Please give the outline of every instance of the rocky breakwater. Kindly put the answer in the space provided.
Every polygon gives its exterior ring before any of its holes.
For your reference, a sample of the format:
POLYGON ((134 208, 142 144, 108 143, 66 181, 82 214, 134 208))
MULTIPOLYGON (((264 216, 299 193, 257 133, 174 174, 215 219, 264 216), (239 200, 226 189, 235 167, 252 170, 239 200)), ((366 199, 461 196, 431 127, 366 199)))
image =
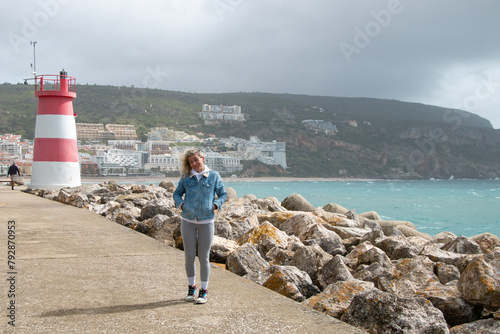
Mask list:
MULTIPOLYGON (((446 232, 433 236, 419 232, 410 221, 383 221, 375 211, 359 214, 333 203, 318 208, 314 207, 298 194, 292 194, 280 203, 274 196, 260 199, 250 194, 238 199, 234 190, 228 187, 228 201, 216 215, 214 243, 211 252, 211 260, 225 265, 228 270, 275 291, 296 301, 372 333, 500 333, 500 241, 497 236, 486 233, 469 238, 446 232)), ((92 211, 170 245, 182 249, 182 239, 179 228, 181 219, 172 197, 175 186, 172 182, 163 182, 159 185, 120 185, 110 182, 52 191, 40 189, 26 191, 33 194, 92 211)))

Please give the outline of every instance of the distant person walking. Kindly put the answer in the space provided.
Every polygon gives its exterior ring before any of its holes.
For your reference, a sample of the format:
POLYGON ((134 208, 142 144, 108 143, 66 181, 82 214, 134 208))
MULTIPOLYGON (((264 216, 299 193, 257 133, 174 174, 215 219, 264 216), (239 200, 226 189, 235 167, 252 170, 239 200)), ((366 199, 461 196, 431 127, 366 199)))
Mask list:
POLYGON ((7 175, 10 176, 12 189, 13 191, 14 189, 15 182, 20 174, 19 168, 16 166, 15 162, 12 162, 12 164, 9 168, 7 175))
POLYGON ((189 149, 184 152, 182 159, 181 177, 173 196, 176 206, 182 210, 181 232, 185 256, 185 267, 188 283, 188 294, 185 301, 194 301, 199 304, 204 304, 207 300, 208 285, 210 272, 210 265, 209 256, 214 234, 214 226, 215 210, 220 209, 228 197, 221 177, 218 172, 210 170, 205 164, 205 158, 200 149, 189 149), (195 300, 196 289, 196 277, 195 262, 197 246, 200 265, 200 287, 198 296, 195 300))

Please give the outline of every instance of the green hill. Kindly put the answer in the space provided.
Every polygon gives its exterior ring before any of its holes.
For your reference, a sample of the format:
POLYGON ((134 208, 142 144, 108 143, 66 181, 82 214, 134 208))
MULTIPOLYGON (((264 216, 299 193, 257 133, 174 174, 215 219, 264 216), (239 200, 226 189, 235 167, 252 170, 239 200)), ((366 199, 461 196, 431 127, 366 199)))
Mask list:
MULTIPOLYGON (((499 177, 500 173, 500 132, 493 129, 489 121, 474 114, 459 110, 452 110, 428 105, 370 98, 350 98, 286 94, 248 93, 201 94, 137 88, 90 85, 77 85, 77 97, 74 101, 74 110, 78 115, 76 122, 97 123, 134 124, 141 139, 146 140, 145 135, 151 127, 163 126, 192 133, 214 134, 218 137, 234 136, 247 139, 254 134, 264 141, 283 141, 287 143, 287 162, 289 167, 286 171, 253 164, 246 165, 255 175, 317 176, 330 177, 423 178, 433 177, 438 178, 458 177, 481 178, 499 177), (247 121, 205 126, 198 115, 204 103, 211 104, 240 105, 247 121), (334 136, 307 131, 301 122, 308 119, 329 121, 337 126, 338 133, 334 136), (346 121, 357 121, 358 127, 351 127, 346 121)), ((34 96, 33 86, 2 84, 0 88, 0 133, 20 133, 26 138, 33 138, 34 134, 37 100, 34 96)))

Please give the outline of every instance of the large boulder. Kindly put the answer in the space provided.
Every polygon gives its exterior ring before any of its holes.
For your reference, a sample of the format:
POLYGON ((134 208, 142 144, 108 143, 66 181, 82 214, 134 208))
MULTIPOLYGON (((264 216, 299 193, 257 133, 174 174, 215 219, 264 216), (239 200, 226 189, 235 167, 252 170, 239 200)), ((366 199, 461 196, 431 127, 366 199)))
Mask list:
POLYGON ((318 277, 318 273, 321 268, 329 261, 334 257, 324 251, 317 245, 312 246, 303 246, 296 249, 291 261, 290 260, 290 265, 292 265, 303 271, 307 272, 311 279, 316 283, 318 277))
POLYGON ((402 235, 398 235, 394 236, 391 236, 378 240, 375 244, 378 248, 382 249, 389 257, 391 260, 395 260, 405 258, 412 258, 417 256, 422 248, 422 247, 418 248, 408 242, 406 237, 402 235))
POLYGON ((174 232, 180 227, 181 221, 181 217, 179 216, 169 217, 171 216, 159 214, 150 219, 146 221, 150 227, 148 234, 149 236, 161 241, 165 243, 170 246, 175 246, 174 232))
POLYGON ((308 299, 303 304, 314 309, 325 313, 338 319, 340 319, 343 314, 350 304, 355 296, 375 289, 373 283, 353 279, 345 281, 339 281, 328 286, 323 292, 308 299))
POLYGON ((486 254, 491 253, 495 251, 495 248, 500 248, 500 241, 499 237, 490 233, 483 233, 478 235, 477 235, 470 238, 472 240, 477 243, 480 247, 483 253, 486 254))
POLYGON ((456 286, 452 285, 445 286, 440 284, 431 284, 424 289, 425 290, 419 292, 419 295, 429 300, 433 305, 435 307, 442 311, 447 323, 450 327, 474 321, 479 319, 481 315, 482 307, 473 305, 461 296, 456 286))
POLYGON ((288 236, 283 232, 278 229, 268 222, 265 222, 258 226, 251 229, 238 239, 238 244, 242 245, 249 242, 254 244, 261 254, 264 257, 271 249, 275 247, 279 247, 285 249, 288 244, 288 236))
POLYGON ((227 194, 227 201, 231 201, 236 200, 238 199, 236 190, 235 189, 230 187, 226 187, 225 189, 227 194))
POLYGON ((329 285, 335 283, 339 281, 346 281, 353 280, 354 278, 351 273, 348 266, 345 264, 346 260, 341 255, 336 255, 335 257, 327 262, 323 266, 319 271, 317 280, 320 288, 325 289, 329 285))
POLYGON ((348 209, 335 203, 330 203, 326 205, 322 208, 327 212, 336 213, 339 213, 344 215, 350 210, 348 209))
POLYGON ((483 319, 485 320, 480 320, 470 323, 463 324, 450 328, 450 334, 500 334, 500 321, 493 319, 483 319))
POLYGON ((406 333, 410 334, 429 333, 437 333, 448 334, 449 330, 443 315, 441 311, 434 307, 425 298, 404 298, 374 289, 371 291, 354 296, 351 303, 340 319, 340 320, 354 326, 365 330, 369 333, 406 333))
POLYGON ((293 193, 287 197, 281 202, 281 206, 285 208, 290 211, 301 211, 310 212, 315 210, 315 207, 309 203, 306 199, 299 194, 295 193, 293 193))
POLYGON ((239 246, 235 241, 219 237, 215 235, 214 237, 210 251, 210 261, 212 262, 225 264, 229 255, 235 251, 239 246))
POLYGON ((301 302, 321 291, 315 286, 307 273, 293 266, 271 266, 265 269, 263 276, 268 277, 262 285, 289 298, 301 302))
POLYGON ((238 275, 243 276, 247 275, 254 276, 258 277, 260 272, 269 266, 268 262, 262 257, 256 248, 252 243, 246 243, 238 248, 227 256, 226 268, 230 271, 238 275))
POLYGON ((476 242, 469 238, 462 236, 460 236, 442 246, 441 249, 447 251, 460 254, 481 254, 482 252, 480 246, 476 242))
POLYGON ((470 263, 468 265, 458 281, 458 288, 463 297, 475 305, 480 305, 491 311, 497 311, 500 307, 500 250, 475 259, 470 263))

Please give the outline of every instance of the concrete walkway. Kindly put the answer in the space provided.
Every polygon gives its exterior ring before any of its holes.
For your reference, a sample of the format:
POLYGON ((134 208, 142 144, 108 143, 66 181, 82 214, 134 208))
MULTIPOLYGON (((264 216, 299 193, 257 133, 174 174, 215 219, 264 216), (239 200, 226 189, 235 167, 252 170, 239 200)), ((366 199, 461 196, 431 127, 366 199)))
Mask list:
POLYGON ((0 288, 1 302, 0 333, 281 333, 365 333, 331 317, 315 311, 214 265, 212 267, 208 303, 202 306, 183 301, 187 291, 183 252, 88 211, 20 192, 25 186, 18 186, 13 192, 9 186, 0 186, 0 197, 2 273, 0 288), (11 258, 13 267, 8 267, 8 231, 13 229, 15 225, 15 240, 11 231, 10 239, 15 242, 15 259, 11 258), (9 315, 15 315, 15 327, 9 325, 9 315))

